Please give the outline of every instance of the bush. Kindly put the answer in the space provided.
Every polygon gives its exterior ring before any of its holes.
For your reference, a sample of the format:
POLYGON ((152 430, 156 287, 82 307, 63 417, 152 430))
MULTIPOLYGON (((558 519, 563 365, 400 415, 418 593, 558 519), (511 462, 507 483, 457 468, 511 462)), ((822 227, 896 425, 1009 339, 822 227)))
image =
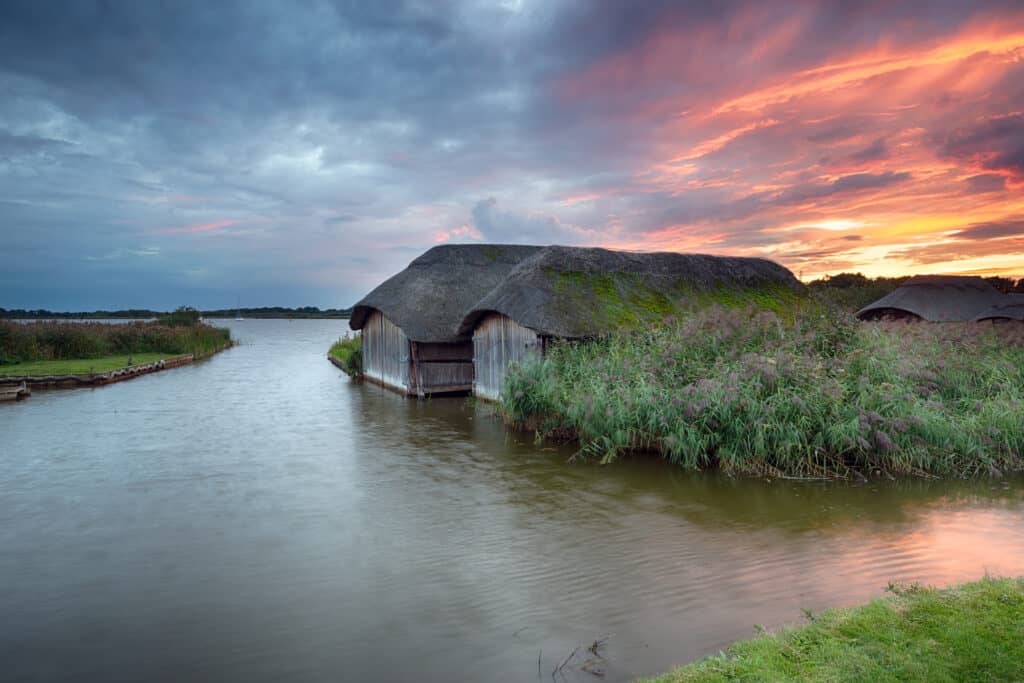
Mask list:
POLYGON ((200 357, 214 353, 231 344, 230 332, 223 328, 216 328, 203 324, 170 326, 155 322, 140 322, 124 324, 58 322, 19 323, 0 320, 0 364, 10 364, 33 361, 99 358, 105 356, 138 353, 164 353, 170 355, 194 354, 200 357))
POLYGON ((341 338, 330 347, 329 354, 340 362, 343 370, 351 377, 360 377, 363 371, 361 345, 361 337, 357 336, 351 337, 347 335, 341 338))
POLYGON ((164 325, 173 327, 192 326, 199 325, 201 318, 201 313, 197 309, 186 306, 178 307, 174 312, 159 317, 158 322, 164 325))
POLYGON ((687 468, 718 467, 727 471, 760 475, 845 476, 854 472, 869 473, 970 475, 1024 469, 1024 326, 963 324, 854 323, 848 316, 825 307, 813 307, 786 320, 770 312, 709 308, 657 327, 585 343, 555 343, 544 359, 509 370, 503 404, 507 418, 514 424, 546 433, 572 433, 581 443, 580 453, 610 462, 626 451, 651 451, 687 468))

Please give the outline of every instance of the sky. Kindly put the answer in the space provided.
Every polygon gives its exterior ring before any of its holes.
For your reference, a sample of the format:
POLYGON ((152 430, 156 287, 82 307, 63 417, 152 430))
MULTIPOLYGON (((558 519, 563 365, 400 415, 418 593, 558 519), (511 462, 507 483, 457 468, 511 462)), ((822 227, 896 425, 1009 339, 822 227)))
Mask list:
POLYGON ((0 307, 64 310, 135 307, 321 306, 348 306, 432 245, 470 242, 563 244, 765 257, 780 262, 805 280, 849 270, 869 274, 968 273, 1024 276, 1024 4, 1017 2, 638 2, 547 0, 385 2, 303 1, 48 2, 4 0, 0 13, 0 307))

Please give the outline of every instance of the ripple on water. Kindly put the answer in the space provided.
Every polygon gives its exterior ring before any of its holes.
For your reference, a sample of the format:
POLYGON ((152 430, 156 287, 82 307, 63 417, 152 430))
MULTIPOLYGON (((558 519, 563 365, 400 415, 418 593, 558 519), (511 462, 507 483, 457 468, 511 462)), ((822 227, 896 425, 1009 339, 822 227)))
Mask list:
POLYGON ((0 408, 0 576, 1 656, 13 678, 285 680, 289 679, 533 679, 540 649, 548 672, 578 645, 609 633, 607 680, 626 680, 704 655, 751 633, 753 624, 776 625, 801 619, 800 610, 850 604, 881 594, 889 579, 944 584, 994 574, 1024 574, 1024 485, 1020 482, 904 482, 859 486, 771 483, 685 473, 645 459, 604 467, 566 464, 573 449, 537 447, 528 436, 507 434, 489 409, 459 400, 408 401, 370 385, 352 384, 323 358, 324 350, 346 330, 342 321, 254 321, 228 322, 244 344, 205 362, 93 390, 36 393, 30 401, 0 408))

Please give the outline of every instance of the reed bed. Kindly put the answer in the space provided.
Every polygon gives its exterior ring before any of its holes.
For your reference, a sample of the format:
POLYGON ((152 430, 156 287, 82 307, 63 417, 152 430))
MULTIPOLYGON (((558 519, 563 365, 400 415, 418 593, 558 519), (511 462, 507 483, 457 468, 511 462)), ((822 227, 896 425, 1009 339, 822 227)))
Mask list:
POLYGON ((363 368, 362 363, 361 338, 359 335, 351 336, 347 335, 338 339, 329 349, 328 354, 339 361, 343 370, 351 377, 361 377, 363 368))
POLYGON ((783 318, 771 312, 712 307, 649 329, 586 342, 553 344, 547 356, 510 369, 503 404, 508 421, 536 432, 538 438, 559 436, 580 441, 579 455, 608 463, 630 451, 650 451, 688 469, 718 468, 731 473, 809 478, 890 475, 972 476, 1024 469, 1024 325, 859 323, 848 314, 817 306, 783 318))
POLYGON ((214 353, 231 344, 230 332, 226 329, 212 327, 204 324, 170 325, 157 322, 139 322, 123 324, 45 322, 21 323, 0 320, 0 366, 35 361, 90 359, 132 354, 155 353, 171 355, 194 354, 198 357, 214 353))

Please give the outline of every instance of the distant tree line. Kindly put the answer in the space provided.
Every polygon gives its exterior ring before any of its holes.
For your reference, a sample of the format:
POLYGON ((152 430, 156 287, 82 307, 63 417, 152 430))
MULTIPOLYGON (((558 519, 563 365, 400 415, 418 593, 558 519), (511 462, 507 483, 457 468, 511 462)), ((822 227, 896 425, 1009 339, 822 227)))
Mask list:
MULTIPOLYGON (((311 306, 297 308, 275 307, 217 309, 213 310, 199 310, 183 306, 179 311, 184 310, 193 311, 205 318, 222 318, 235 317, 237 313, 246 318, 350 318, 352 308, 337 308, 321 309, 311 306)), ((7 309, 0 307, 0 319, 140 319, 161 318, 174 314, 172 312, 143 309, 105 310, 70 312, 52 311, 45 309, 7 309)))

